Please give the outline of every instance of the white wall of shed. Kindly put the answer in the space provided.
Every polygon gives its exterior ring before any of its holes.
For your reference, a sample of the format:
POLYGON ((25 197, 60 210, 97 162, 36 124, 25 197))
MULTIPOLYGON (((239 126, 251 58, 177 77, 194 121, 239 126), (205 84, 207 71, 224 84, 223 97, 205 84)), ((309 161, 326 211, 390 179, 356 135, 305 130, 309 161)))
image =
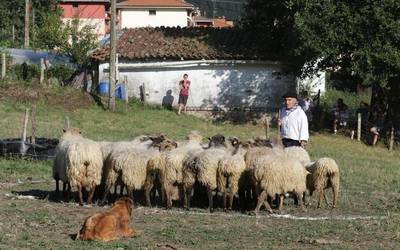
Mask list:
MULTIPOLYGON (((204 64, 199 66, 188 61, 185 63, 179 62, 178 65, 170 66, 166 65, 162 66, 146 67, 146 62, 139 66, 129 67, 129 64, 120 63, 119 68, 120 82, 126 76, 128 80, 128 96, 133 97, 140 98, 140 86, 145 85, 147 102, 155 104, 162 104, 164 98, 169 98, 173 97, 173 106, 177 105, 179 94, 179 82, 182 78, 183 74, 188 73, 191 84, 188 102, 188 106, 197 107, 266 107, 275 108, 281 105, 282 95, 289 90, 295 90, 296 86, 296 82, 294 77, 282 74, 280 64, 259 64, 255 63, 223 64, 204 64)), ((99 81, 108 81, 108 62, 99 66, 99 81)))

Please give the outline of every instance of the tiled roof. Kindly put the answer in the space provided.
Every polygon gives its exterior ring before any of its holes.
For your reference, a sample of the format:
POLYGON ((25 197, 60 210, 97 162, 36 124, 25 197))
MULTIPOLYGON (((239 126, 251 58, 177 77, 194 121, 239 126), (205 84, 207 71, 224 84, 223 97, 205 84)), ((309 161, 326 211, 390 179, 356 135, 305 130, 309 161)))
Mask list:
POLYGON ((122 1, 118 2, 118 7, 168 7, 191 8, 195 7, 193 5, 181 0, 125 0, 127 1, 122 1))
MULTIPOLYGON (((159 28, 138 28, 125 30, 118 40, 117 45, 117 53, 119 53, 121 59, 126 59, 136 61, 151 61, 196 60, 212 60, 216 59, 223 60, 272 60, 276 58, 271 54, 266 58, 266 53, 256 36, 252 37, 251 33, 235 28, 229 28, 222 29, 193 27, 191 28, 177 28, 161 27, 159 28)), ((91 54, 92 59, 101 61, 108 60, 109 56, 109 43, 91 54)))

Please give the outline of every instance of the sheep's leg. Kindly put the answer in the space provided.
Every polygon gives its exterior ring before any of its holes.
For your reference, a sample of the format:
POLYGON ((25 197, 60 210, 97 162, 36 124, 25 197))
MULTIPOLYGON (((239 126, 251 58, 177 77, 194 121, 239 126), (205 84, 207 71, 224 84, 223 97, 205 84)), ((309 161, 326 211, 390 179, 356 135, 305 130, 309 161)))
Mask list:
POLYGON ((324 194, 324 190, 322 189, 320 190, 318 190, 317 199, 318 199, 318 203, 317 208, 320 208, 321 206, 322 199, 324 194))
POLYGON ((133 195, 134 189, 127 186, 126 185, 127 193, 127 194, 129 198, 133 198, 133 195))
POLYGON ((280 196, 279 194, 279 203, 278 208, 279 212, 281 212, 283 207, 283 203, 284 201, 285 195, 281 194, 280 196))
POLYGON ((150 194, 152 189, 154 185, 153 185, 152 181, 146 181, 144 189, 145 193, 146 205, 149 207, 151 207, 151 203, 150 194))
POLYGON ((238 188, 237 186, 233 186, 230 191, 229 196, 229 203, 228 210, 232 210, 233 204, 234 195, 238 192, 238 188))
POLYGON ((232 210, 234 195, 236 193, 231 192, 229 195, 229 203, 228 210, 232 210))
POLYGON ((56 185, 56 189, 55 192, 58 197, 59 195, 59 178, 55 178, 56 185))
POLYGON ((101 204, 102 203, 104 205, 106 203, 108 194, 109 194, 111 188, 109 184, 108 186, 106 183, 105 188, 102 200, 101 204))
POLYGON ((66 194, 66 200, 69 201, 71 196, 71 186, 69 182, 66 182, 67 189, 66 194))
POLYGON ((120 187, 120 196, 123 196, 124 186, 124 184, 121 184, 120 187))
POLYGON ((188 186, 184 185, 183 187, 184 197, 184 208, 188 210, 190 209, 190 197, 192 190, 192 186, 188 186))
POLYGON ((333 201, 332 208, 335 208, 336 206, 338 196, 339 190, 339 183, 335 183, 337 184, 332 185, 333 197, 333 201))
POLYGON ((207 186, 207 192, 209 203, 209 211, 212 213, 214 211, 213 206, 213 198, 212 191, 211 187, 207 186))
POLYGON ((78 193, 79 201, 79 205, 82 206, 83 204, 83 194, 81 185, 77 185, 78 193))
MULTIPOLYGON (((266 191, 265 190, 261 192, 258 196, 258 201, 256 207, 253 211, 252 213, 254 214, 258 214, 260 209, 267 197, 268 196, 266 191)), ((273 213, 273 212, 269 204, 267 202, 266 204, 267 210, 269 213, 273 213)))
POLYGON ((227 196, 228 196, 225 190, 223 193, 223 200, 224 210, 226 213, 227 209, 227 196))
POLYGON ((92 202, 95 191, 95 186, 91 187, 91 188, 89 192, 87 203, 87 204, 91 204, 92 202))
POLYGON ((172 207, 171 191, 172 189, 171 185, 165 185, 164 189, 165 191, 166 207, 167 209, 171 209, 172 207))
MULTIPOLYGON (((63 182, 63 187, 62 194, 64 198, 66 195, 66 193, 68 182, 63 182)), ((58 187, 58 182, 57 185, 58 187)))
POLYGON ((306 211, 304 207, 303 199, 302 195, 303 197, 303 193, 301 192, 296 194, 298 197, 299 205, 302 211, 306 211))
POLYGON ((323 195, 326 205, 327 206, 329 207, 329 203, 326 195, 326 193, 325 191, 323 195))

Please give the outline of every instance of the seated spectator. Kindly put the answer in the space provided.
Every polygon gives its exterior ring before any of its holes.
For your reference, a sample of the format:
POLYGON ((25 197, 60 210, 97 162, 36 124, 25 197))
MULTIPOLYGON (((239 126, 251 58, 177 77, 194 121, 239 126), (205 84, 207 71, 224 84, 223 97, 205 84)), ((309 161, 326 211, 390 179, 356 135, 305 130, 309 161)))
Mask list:
POLYGON ((372 146, 375 146, 381 133, 384 128, 385 114, 385 112, 379 108, 378 108, 374 111, 374 115, 375 119, 373 127, 370 128, 370 131, 373 135, 373 139, 372 146))
POLYGON ((334 120, 333 121, 333 130, 336 135, 337 131, 338 126, 342 127, 346 127, 348 122, 349 116, 348 106, 345 104, 342 98, 339 98, 334 108, 333 109, 334 120))

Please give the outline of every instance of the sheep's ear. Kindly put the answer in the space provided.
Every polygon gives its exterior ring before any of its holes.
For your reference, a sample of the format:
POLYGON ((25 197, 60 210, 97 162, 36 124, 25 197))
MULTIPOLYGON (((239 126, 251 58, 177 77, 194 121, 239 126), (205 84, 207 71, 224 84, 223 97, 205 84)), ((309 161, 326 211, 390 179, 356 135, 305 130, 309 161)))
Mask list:
POLYGON ((63 134, 64 133, 68 130, 65 128, 61 129, 63 130, 63 134))

